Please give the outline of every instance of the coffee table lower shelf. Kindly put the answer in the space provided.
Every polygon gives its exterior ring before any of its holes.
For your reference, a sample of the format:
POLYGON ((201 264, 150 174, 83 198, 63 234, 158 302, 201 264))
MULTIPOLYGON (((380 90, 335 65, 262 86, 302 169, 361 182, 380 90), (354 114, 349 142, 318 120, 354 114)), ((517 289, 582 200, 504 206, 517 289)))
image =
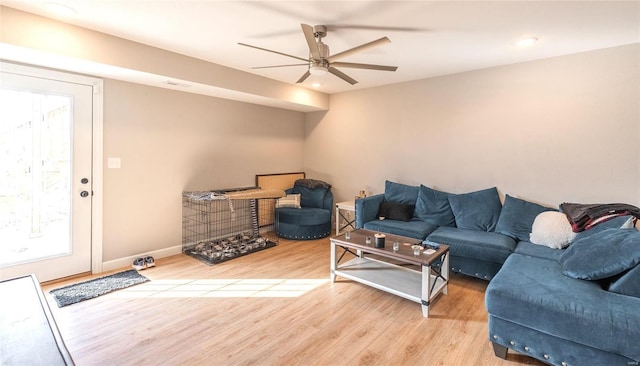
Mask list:
POLYGON ((431 301, 441 292, 446 293, 448 282, 442 276, 438 276, 431 274, 430 267, 424 266, 422 272, 385 262, 363 257, 357 257, 341 264, 333 271, 333 277, 338 276, 355 281, 418 303, 422 305, 423 316, 428 317, 428 308, 431 301))

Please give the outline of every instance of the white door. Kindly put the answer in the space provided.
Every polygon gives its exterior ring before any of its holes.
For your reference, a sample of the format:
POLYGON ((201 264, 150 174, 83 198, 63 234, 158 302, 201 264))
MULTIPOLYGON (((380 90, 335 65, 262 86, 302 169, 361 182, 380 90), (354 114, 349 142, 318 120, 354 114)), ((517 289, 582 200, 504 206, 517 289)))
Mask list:
POLYGON ((34 272, 40 281, 45 281, 91 271, 92 139, 92 87, 85 85, 14 74, 2 71, 0 77, 0 278, 8 278, 34 272))

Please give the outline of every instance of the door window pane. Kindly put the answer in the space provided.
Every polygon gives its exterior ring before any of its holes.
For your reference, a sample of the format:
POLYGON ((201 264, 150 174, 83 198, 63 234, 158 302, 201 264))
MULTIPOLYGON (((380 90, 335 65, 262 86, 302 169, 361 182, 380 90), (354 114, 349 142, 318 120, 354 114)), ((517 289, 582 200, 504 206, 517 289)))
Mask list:
POLYGON ((0 266, 4 266, 46 258, 70 254, 71 182, 71 154, 72 98, 68 96, 54 95, 7 89, 0 89, 0 160, 1 164, 0 199, 0 266))

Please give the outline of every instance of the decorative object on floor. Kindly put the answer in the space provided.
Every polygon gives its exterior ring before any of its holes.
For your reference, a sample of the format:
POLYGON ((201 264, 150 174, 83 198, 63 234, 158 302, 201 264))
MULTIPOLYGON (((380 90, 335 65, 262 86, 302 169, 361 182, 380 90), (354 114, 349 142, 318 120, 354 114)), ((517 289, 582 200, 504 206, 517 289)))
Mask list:
POLYGON ((143 270, 147 268, 155 267, 155 261, 153 257, 151 256, 147 256, 143 257, 137 258, 133 261, 132 266, 135 270, 143 270))
POLYGON ((49 292, 54 298, 59 308, 93 298, 118 290, 149 281, 149 279, 141 275, 134 269, 125 271, 79 283, 52 290, 49 292))
POLYGON ((146 256, 144 259, 146 267, 147 268, 155 267, 155 261, 153 257, 151 256, 146 256))
POLYGON ((269 222, 268 217, 274 217, 273 212, 276 199, 286 196, 283 190, 277 190, 259 189, 255 187, 198 192, 183 192, 183 239, 182 252, 210 265, 219 263, 277 245, 278 239, 274 232, 274 221, 269 222))

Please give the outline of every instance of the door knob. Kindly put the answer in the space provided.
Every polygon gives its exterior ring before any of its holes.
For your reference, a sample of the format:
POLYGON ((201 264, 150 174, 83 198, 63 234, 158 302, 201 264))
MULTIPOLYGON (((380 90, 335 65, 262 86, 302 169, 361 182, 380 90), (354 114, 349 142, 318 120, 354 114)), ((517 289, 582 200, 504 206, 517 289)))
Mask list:
POLYGON ((89 180, 86 178, 82 178, 81 181, 82 184, 87 184, 89 180))
POLYGON ((86 191, 82 191, 80 194, 81 197, 86 197, 90 194, 86 191))

